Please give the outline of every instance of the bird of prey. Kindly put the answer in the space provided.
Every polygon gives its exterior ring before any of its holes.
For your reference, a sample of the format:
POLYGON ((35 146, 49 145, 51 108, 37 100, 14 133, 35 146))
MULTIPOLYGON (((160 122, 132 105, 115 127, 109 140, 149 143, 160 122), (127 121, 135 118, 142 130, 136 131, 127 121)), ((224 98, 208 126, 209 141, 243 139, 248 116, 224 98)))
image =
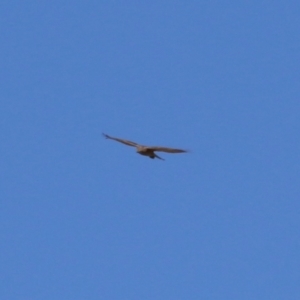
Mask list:
POLYGON ((119 142, 129 146, 136 147, 136 152, 142 155, 150 157, 152 159, 157 158, 163 160, 165 160, 164 159, 158 156, 155 152, 156 151, 171 153, 182 153, 189 152, 186 150, 178 149, 165 147, 157 146, 149 146, 141 145, 137 143, 128 140, 112 137, 103 133, 103 136, 107 139, 111 139, 119 142))

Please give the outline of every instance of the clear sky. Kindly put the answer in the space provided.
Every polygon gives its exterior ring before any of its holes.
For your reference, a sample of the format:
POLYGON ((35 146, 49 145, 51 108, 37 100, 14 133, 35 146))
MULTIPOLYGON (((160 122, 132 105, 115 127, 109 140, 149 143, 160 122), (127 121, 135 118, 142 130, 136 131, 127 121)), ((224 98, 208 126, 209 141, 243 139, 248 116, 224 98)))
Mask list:
POLYGON ((192 299, 285 299, 300 299, 300 138, 300 2, 271 0, 231 1, 162 1, 74 0, 32 1, 2 0, 0 6, 0 91, 1 146, 0 151, 0 266, 0 298, 4 300, 111 299, 161 300, 192 299), (135 149, 103 138, 102 132, 144 144, 185 148, 192 151, 187 154, 161 154, 165 161, 149 159, 135 153, 135 149))

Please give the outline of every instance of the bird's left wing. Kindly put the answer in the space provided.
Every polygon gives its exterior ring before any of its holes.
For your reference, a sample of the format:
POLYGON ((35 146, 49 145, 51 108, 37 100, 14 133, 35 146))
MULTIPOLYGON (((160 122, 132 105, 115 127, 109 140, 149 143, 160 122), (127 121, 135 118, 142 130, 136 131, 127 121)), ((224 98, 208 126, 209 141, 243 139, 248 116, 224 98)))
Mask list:
POLYGON ((103 133, 103 136, 107 139, 111 139, 117 141, 126 145, 136 147, 140 145, 134 142, 123 139, 112 137, 108 135, 103 133))

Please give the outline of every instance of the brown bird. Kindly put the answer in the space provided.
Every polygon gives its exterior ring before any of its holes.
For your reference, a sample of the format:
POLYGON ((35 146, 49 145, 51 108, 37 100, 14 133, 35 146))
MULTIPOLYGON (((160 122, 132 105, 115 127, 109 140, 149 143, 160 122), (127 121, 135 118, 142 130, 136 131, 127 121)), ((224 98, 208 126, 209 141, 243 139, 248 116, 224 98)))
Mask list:
POLYGON ((112 137, 108 135, 103 133, 104 137, 107 139, 111 139, 117 141, 126 145, 136 147, 136 152, 142 155, 150 157, 152 159, 156 158, 155 157, 159 159, 164 160, 164 159, 158 156, 155 152, 156 151, 171 153, 182 153, 189 152, 186 150, 178 149, 165 147, 157 146, 147 146, 138 144, 134 142, 123 139, 112 137))

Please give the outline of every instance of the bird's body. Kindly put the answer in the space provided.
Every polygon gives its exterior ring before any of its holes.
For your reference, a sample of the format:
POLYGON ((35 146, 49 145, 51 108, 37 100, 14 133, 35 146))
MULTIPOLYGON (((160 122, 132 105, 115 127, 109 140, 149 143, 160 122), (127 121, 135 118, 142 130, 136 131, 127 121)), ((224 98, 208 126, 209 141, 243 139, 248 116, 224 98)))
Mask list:
POLYGON ((146 148, 148 147, 142 146, 138 146, 136 149, 137 153, 138 153, 142 155, 147 156, 153 159, 156 157, 163 160, 163 159, 155 154, 153 150, 146 148))
POLYGON ((147 156, 153 159, 156 158, 163 160, 165 160, 164 159, 158 156, 155 152, 156 151, 160 151, 170 153, 184 153, 188 151, 186 150, 178 149, 165 147, 157 146, 147 146, 138 144, 134 142, 118 138, 115 138, 110 136, 103 133, 104 137, 107 139, 111 139, 117 141, 126 145, 136 147, 136 152, 142 155, 147 156))

